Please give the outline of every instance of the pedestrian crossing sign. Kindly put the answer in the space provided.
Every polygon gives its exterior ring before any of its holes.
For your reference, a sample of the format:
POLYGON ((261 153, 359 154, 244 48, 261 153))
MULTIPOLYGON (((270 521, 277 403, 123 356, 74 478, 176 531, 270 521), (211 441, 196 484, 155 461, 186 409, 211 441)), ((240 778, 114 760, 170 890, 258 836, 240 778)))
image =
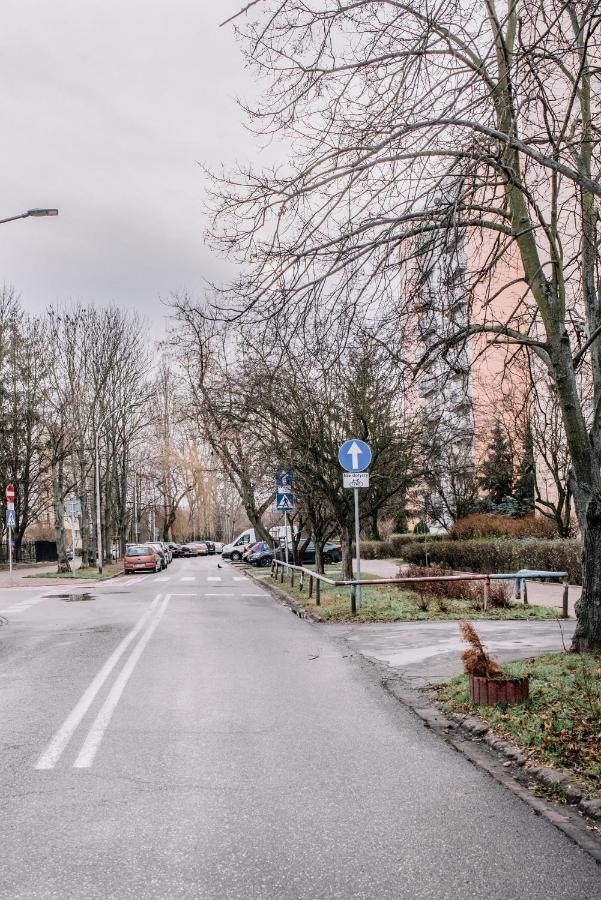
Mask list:
POLYGON ((276 509, 279 511, 290 511, 294 509, 295 502, 295 498, 293 494, 288 492, 276 492, 276 509))

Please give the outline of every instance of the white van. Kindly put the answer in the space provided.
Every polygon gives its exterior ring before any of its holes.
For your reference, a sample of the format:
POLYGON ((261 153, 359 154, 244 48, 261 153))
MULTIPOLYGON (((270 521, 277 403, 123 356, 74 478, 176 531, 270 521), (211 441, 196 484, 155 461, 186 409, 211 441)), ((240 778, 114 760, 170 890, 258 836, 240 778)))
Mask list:
POLYGON ((251 543, 255 543, 257 540, 254 528, 249 528, 243 532, 231 543, 224 546, 222 550, 222 558, 234 561, 241 561, 243 549, 251 543))

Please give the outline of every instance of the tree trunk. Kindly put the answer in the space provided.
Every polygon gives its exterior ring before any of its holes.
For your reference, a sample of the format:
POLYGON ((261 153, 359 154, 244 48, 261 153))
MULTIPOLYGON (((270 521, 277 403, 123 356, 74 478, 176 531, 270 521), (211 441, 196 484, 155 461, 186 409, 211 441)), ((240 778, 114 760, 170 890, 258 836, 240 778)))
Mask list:
POLYGON ((79 495, 81 506, 80 531, 81 541, 82 546, 81 551, 81 567, 86 568, 94 565, 94 559, 91 547, 90 520, 90 512, 88 499, 87 482, 87 467, 84 447, 80 447, 78 451, 79 469, 80 480, 79 495))
POLYGON ((324 574, 323 548, 324 548, 325 541, 321 541, 315 540, 315 569, 316 573, 320 574, 324 574))
POLYGON ((371 539, 377 541, 381 540, 378 521, 379 518, 377 510, 372 513, 371 518, 371 539))
POLYGON ((352 552, 353 538, 352 529, 345 525, 342 529, 342 538, 341 542, 342 550, 342 580, 353 580, 353 556, 352 552))
POLYGON ((572 643, 572 650, 579 652, 601 653, 601 498, 595 497, 589 501, 586 516, 585 526, 582 530, 582 581, 583 585, 581 596, 576 605, 577 624, 572 643))
POLYGON ((53 460, 52 467, 53 500, 54 522, 54 529, 58 560, 57 569, 57 573, 67 573, 71 571, 66 555, 65 542, 64 519, 63 490, 63 466, 62 461, 57 461, 53 460))

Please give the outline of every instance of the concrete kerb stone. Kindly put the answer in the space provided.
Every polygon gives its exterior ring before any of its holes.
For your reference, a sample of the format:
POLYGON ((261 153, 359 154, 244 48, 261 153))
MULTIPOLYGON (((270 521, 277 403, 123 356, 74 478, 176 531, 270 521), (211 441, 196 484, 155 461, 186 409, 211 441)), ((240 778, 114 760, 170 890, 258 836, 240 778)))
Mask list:
MULTIPOLYGON (((390 667, 377 660, 364 656, 365 662, 376 670, 382 687, 397 700, 409 708, 419 719, 477 766, 514 793, 591 855, 597 862, 601 863, 601 834, 592 832, 584 817, 594 821, 601 820, 601 799, 586 799, 586 788, 571 780, 569 773, 550 767, 529 765, 527 755, 517 746, 495 734, 488 724, 476 716, 454 713, 445 714, 426 691, 418 691, 404 681, 401 675, 391 675, 390 667), (569 804, 563 805, 533 795, 531 788, 534 783, 561 790, 569 804)), ((310 613, 299 603, 268 581, 259 580, 252 571, 247 570, 246 575, 278 599, 300 618, 316 623, 323 623, 322 619, 310 613)))
POLYGON ((271 579, 266 580, 260 579, 252 571, 247 569, 244 573, 259 586, 265 589, 286 606, 296 615, 300 618, 315 623, 323 623, 323 619, 313 613, 306 610, 304 606, 274 584, 271 579))
POLYGON ((389 668, 378 661, 370 660, 371 664, 378 670, 380 681, 385 690, 405 705, 430 728, 465 756, 473 763, 515 794, 563 832, 601 864, 601 836, 593 823, 601 820, 601 799, 586 799, 586 789, 570 779, 568 772, 544 766, 530 766, 526 755, 518 746, 500 738, 481 718, 454 713, 445 714, 426 692, 418 691, 405 683, 401 675, 391 675, 389 668), (536 784, 559 789, 568 801, 566 805, 533 794, 532 789, 536 784))

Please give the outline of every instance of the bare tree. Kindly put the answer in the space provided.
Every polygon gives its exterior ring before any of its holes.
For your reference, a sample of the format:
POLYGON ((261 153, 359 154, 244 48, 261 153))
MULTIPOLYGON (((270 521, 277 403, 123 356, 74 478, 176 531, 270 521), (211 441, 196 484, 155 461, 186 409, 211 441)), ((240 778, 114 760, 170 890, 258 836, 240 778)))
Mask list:
POLYGON ((479 353, 493 344, 527 346, 543 362, 556 392, 571 462, 571 484, 583 540, 583 584, 574 649, 599 651, 601 642, 601 306, 599 294, 600 94, 598 90, 601 18, 595 1, 549 0, 543 4, 489 0, 445 0, 432 8, 421 0, 359 0, 349 3, 267 0, 235 19, 247 57, 271 83, 260 109, 251 112, 251 120, 261 133, 283 132, 293 151, 285 168, 266 172, 243 171, 214 183, 215 217, 211 231, 215 243, 246 264, 243 277, 220 302, 225 315, 261 319, 283 312, 288 330, 301 328, 309 309, 319 305, 322 318, 360 315, 402 332, 408 346, 416 335, 409 314, 415 293, 416 258, 423 254, 424 238, 456 267, 448 242, 466 247, 462 277, 467 302, 464 319, 427 349, 428 356, 469 339, 479 353), (579 390, 579 370, 586 370, 592 385, 592 408, 587 408, 579 390))

